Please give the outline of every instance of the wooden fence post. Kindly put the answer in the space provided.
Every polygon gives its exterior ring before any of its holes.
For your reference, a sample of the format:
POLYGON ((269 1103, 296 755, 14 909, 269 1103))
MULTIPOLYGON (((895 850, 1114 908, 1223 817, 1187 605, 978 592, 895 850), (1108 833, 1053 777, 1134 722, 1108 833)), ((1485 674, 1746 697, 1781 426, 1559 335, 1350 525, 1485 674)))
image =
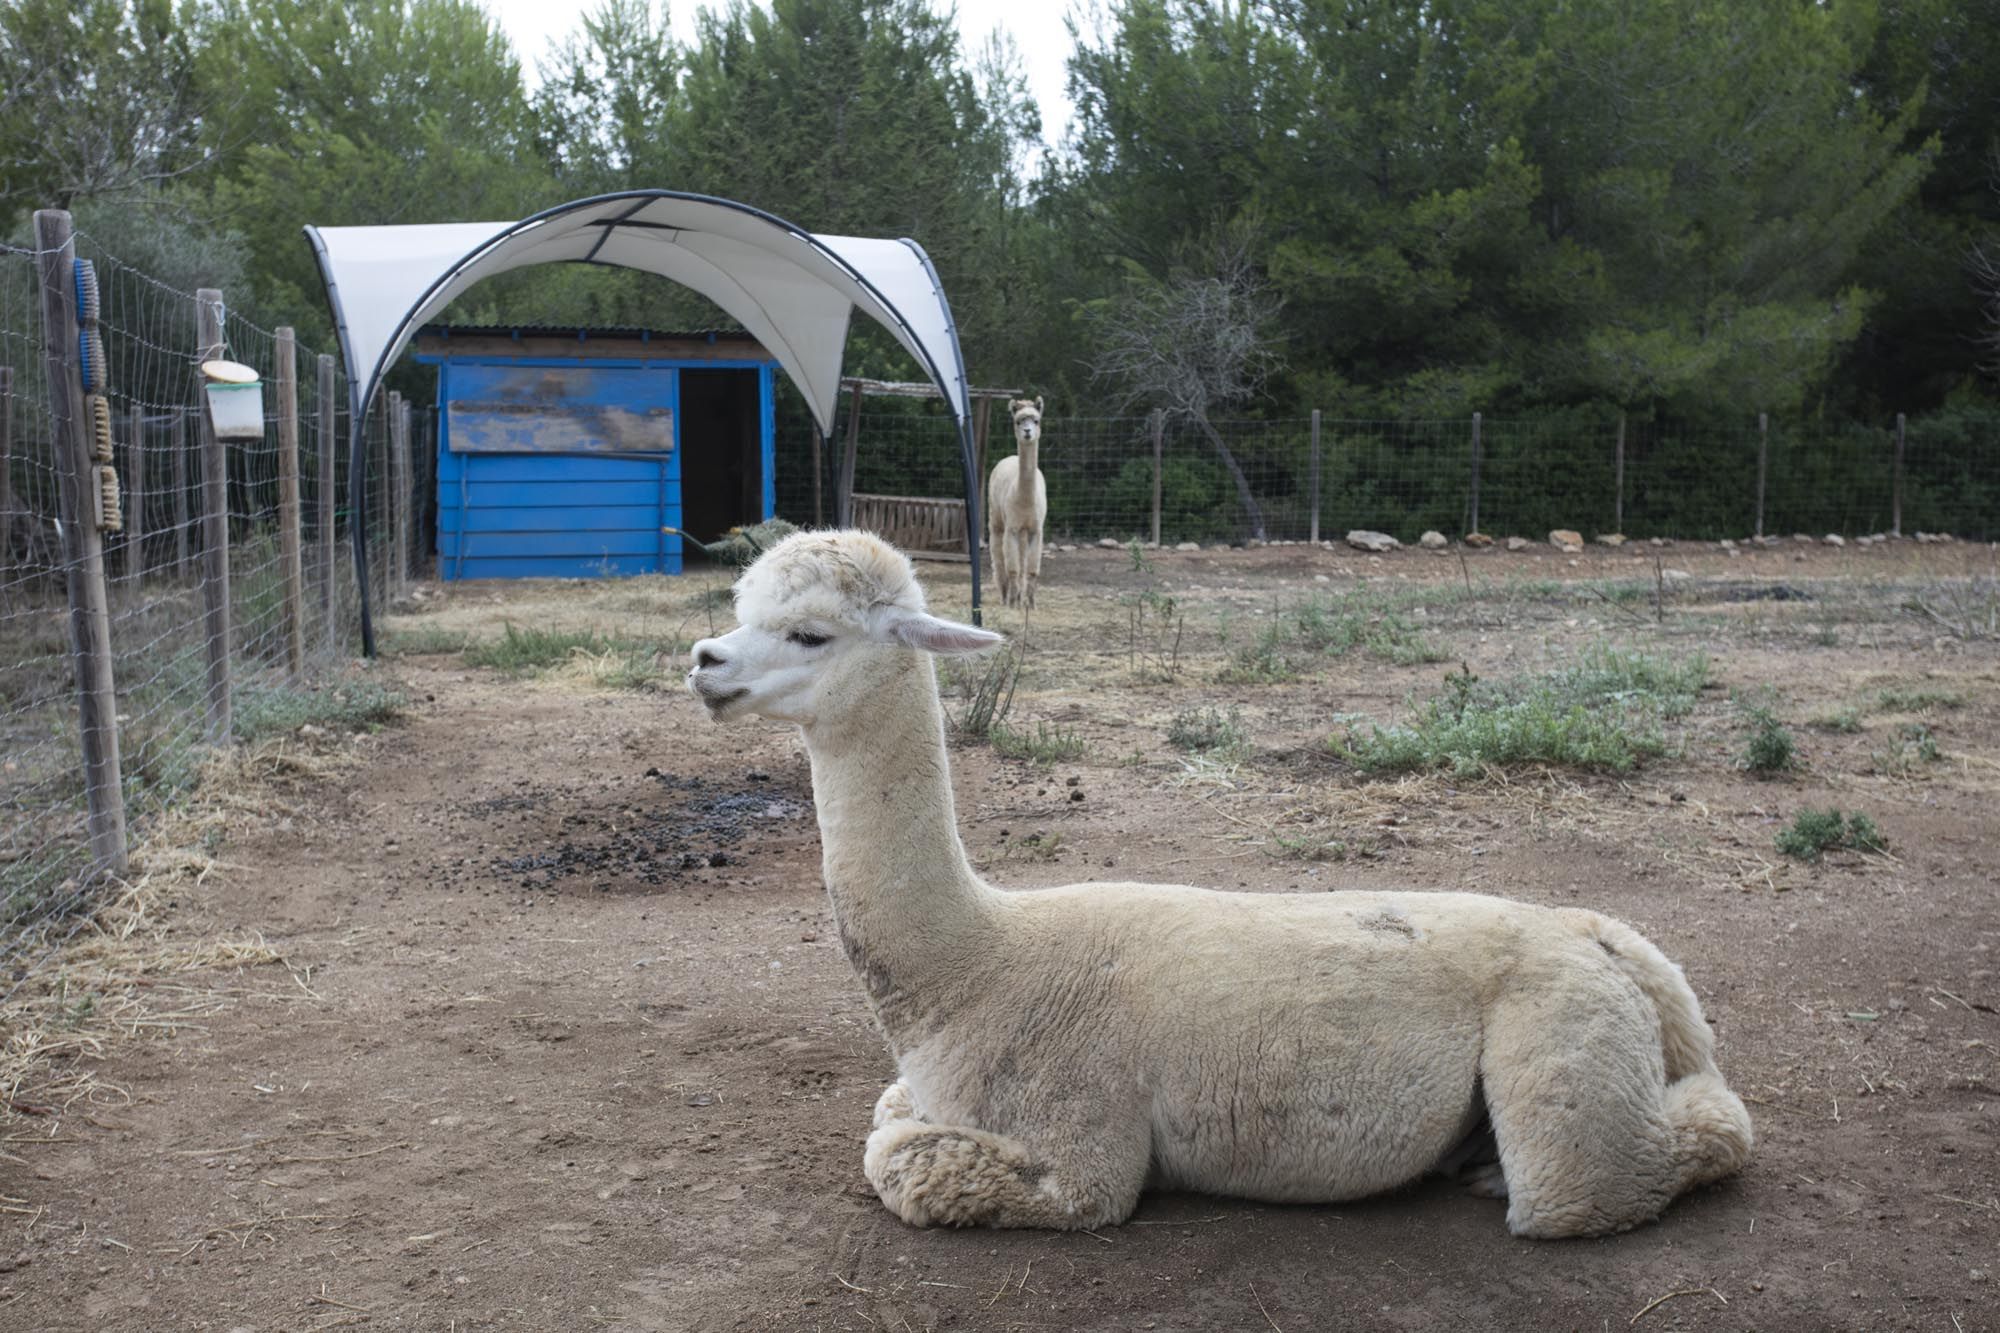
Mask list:
POLYGON ((295 679, 304 675, 304 591, 300 502, 299 425, 295 329, 281 325, 275 332, 274 373, 278 413, 278 459, 280 527, 284 585, 284 619, 288 669, 295 679))
POLYGON ((146 471, 144 439, 145 432, 143 407, 134 406, 129 410, 127 456, 122 488, 126 511, 124 521, 124 582, 135 587, 140 583, 145 567, 145 521, 146 471))
POLYGON ((1625 470, 1626 414, 1621 410, 1618 420, 1614 448, 1614 484, 1615 492, 1613 533, 1624 534, 1623 509, 1625 470))
POLYGON ((338 413, 335 397, 335 364, 332 354, 320 354, 317 364, 318 449, 317 468, 317 544, 323 621, 328 653, 337 656, 335 524, 335 462, 338 445, 336 437, 338 413))
POLYGON ((862 387, 856 383, 852 388, 849 419, 840 471, 836 486, 836 525, 843 528, 851 526, 853 510, 852 497, 858 447, 859 418, 862 399, 862 387))
POLYGON ((812 426, 811 445, 811 463, 813 482, 813 527, 824 527, 823 491, 823 471, 824 435, 815 419, 812 426))
POLYGON ((1754 536, 1760 538, 1764 535, 1768 454, 1768 413, 1760 413, 1758 420, 1759 436, 1755 501, 1755 511, 1754 536))
MULTIPOLYGON (((973 400, 975 405, 974 425, 975 475, 978 485, 983 486, 989 473, 987 461, 990 430, 990 411, 993 400, 989 397, 978 397, 973 400)), ((979 534, 983 541, 984 531, 979 534)))
POLYGON ((176 407, 171 418, 169 442, 171 483, 173 490, 171 510, 175 537, 175 576, 184 580, 188 575, 190 551, 190 524, 188 508, 186 409, 176 407))
POLYGON ((1150 429, 1153 463, 1151 506, 1151 533, 1153 546, 1158 547, 1162 540, 1163 462, 1164 414, 1161 409, 1156 409, 1151 414, 1150 429))
POLYGON ((102 538, 96 517, 98 473, 91 461, 89 429, 77 357, 78 329, 74 242, 71 215, 58 209, 34 213, 53 449, 63 518, 62 531, 88 815, 88 839, 95 871, 122 876, 127 868, 126 827, 102 538))
POLYGON ((1309 540, 1316 547, 1320 541, 1321 479, 1321 410, 1316 408, 1311 411, 1310 428, 1311 463, 1310 470, 1311 508, 1309 540))
POLYGON ((1904 468, 1906 437, 1906 415, 1899 412, 1896 416, 1894 456, 1892 478, 1892 534, 1900 539, 1902 535, 1902 516, 1904 485, 1904 468))
POLYGON ((209 741, 221 747, 230 744, 233 733, 231 686, 232 629, 231 624, 228 513, 229 484, 225 446, 216 436, 206 408, 205 380, 198 368, 201 362, 223 356, 223 294, 217 289, 203 289, 196 291, 197 345, 195 378, 196 408, 196 435, 202 452, 202 585, 206 647, 206 704, 209 741))
POLYGON ((12 460, 12 444, 11 423, 13 399, 14 371, 11 366, 0 366, 0 587, 8 582, 15 522, 11 472, 12 460))
POLYGON ((1473 412, 1471 419, 1471 444, 1470 483, 1467 533, 1479 532, 1479 521, 1482 450, 1482 412, 1473 412))

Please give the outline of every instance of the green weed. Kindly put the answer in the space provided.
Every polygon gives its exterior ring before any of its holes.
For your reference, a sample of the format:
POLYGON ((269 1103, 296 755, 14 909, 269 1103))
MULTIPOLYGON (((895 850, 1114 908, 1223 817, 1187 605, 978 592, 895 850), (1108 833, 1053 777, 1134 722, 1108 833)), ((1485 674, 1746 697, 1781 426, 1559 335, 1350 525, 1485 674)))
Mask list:
POLYGON ((995 753, 1005 758, 1030 760, 1044 766, 1081 757, 1088 749, 1088 742, 1072 730, 1038 722, 1033 732, 1018 731, 1003 724, 995 724, 990 728, 989 739, 995 753))
POLYGON ((1358 652, 1395 665, 1415 665, 1445 660, 1445 654, 1423 635, 1403 610, 1422 604, 1415 595, 1360 589, 1329 598, 1316 598, 1277 613, 1252 642, 1238 649, 1217 679, 1224 684, 1277 684, 1303 675, 1317 658, 1358 652))
POLYGON ((1385 728, 1372 722, 1365 733, 1355 728, 1329 742, 1336 751, 1367 774, 1444 768, 1465 777, 1490 769, 1536 763, 1624 772, 1667 750, 1661 722, 1686 715, 1708 675, 1706 656, 1675 660, 1598 645, 1566 667, 1511 682, 1485 682, 1465 668, 1447 677, 1444 691, 1422 705, 1414 722, 1385 728))
POLYGON ((446 630, 434 627, 423 627, 415 629, 394 631, 385 636, 381 648, 384 656, 424 656, 453 654, 463 652, 471 641, 467 632, 446 630))
POLYGON ((1862 728, 1860 711, 1856 708, 1846 707, 1821 714, 1809 720, 1807 725, 1820 729, 1845 734, 1858 733, 1862 728))
POLYGON ((497 669, 515 677, 581 662, 591 680, 611 688, 647 688, 667 674, 658 664, 660 656, 677 657, 689 646, 680 640, 636 640, 613 637, 594 630, 570 631, 521 629, 508 622, 500 640, 469 644, 463 651, 467 665, 497 669))
POLYGON ((1739 705, 1750 723, 1751 731, 1745 750, 1739 761, 1742 767, 1753 773, 1768 775, 1788 771, 1796 766, 1797 759, 1795 742, 1791 732, 1781 724, 1768 706, 1739 701, 1739 705))
POLYGON ((1818 861, 1826 851, 1847 848, 1868 852, 1886 850, 1886 841, 1870 817, 1858 812, 1844 818, 1838 809, 1830 808, 1825 810, 1806 809, 1799 812, 1789 826, 1779 831, 1775 839, 1776 848, 1783 854, 1807 861, 1818 861))
POLYGON ((332 730, 371 731, 394 719, 408 704, 404 694, 376 680, 363 677, 334 682, 316 688, 281 685, 247 685, 237 689, 232 706, 233 731, 239 740, 248 741, 266 735, 294 732, 308 724, 332 730))
POLYGON ((1182 751, 1229 754, 1241 751, 1248 743, 1248 737, 1241 724, 1239 711, 1232 709, 1227 712, 1211 707, 1178 711, 1169 722, 1167 738, 1169 744, 1182 751))
POLYGON ((1004 647, 971 667, 951 662, 940 663, 941 684, 958 696, 958 709, 945 708, 952 732, 962 741, 980 742, 989 740, 995 728, 1003 723, 1010 710, 1018 680, 1021 663, 1020 655, 1011 647, 1004 647))
POLYGON ((1907 723, 1897 727, 1890 748, 1873 753, 1872 762, 1878 772, 1899 776, 1908 776, 1926 765, 1938 762, 1944 757, 1936 738, 1929 728, 1919 723, 1907 723))
POLYGON ((1347 842, 1339 838, 1319 833, 1309 832, 1295 837, 1274 833, 1266 846, 1267 853, 1278 859, 1311 862, 1345 860, 1349 850, 1347 842))
POLYGON ((1895 713, 1920 713, 1938 709, 1953 710, 1963 707, 1967 699, 1961 692, 1921 688, 1892 688, 1880 690, 1876 697, 1876 705, 1879 711, 1895 713))

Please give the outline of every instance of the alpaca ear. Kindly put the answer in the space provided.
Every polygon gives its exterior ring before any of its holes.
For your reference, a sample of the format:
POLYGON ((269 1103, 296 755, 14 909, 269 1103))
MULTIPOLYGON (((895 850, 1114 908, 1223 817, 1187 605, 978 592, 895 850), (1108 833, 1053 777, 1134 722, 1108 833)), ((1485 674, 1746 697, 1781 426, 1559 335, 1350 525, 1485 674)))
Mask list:
POLYGON ((1043 412, 1043 398, 1039 394, 1035 401, 1035 406, 1038 416, 1043 412))
POLYGON ((1004 641, 1004 636, 989 630, 935 617, 923 612, 900 611, 884 627, 889 637, 907 646, 940 655, 969 655, 988 651, 1004 641))

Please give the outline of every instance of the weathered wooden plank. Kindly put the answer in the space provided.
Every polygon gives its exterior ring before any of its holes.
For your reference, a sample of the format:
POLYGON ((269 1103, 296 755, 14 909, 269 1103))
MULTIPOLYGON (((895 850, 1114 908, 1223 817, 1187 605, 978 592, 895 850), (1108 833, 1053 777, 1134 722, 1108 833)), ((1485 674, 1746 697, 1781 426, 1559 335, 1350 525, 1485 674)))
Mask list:
POLYGON ((34 214, 44 333, 44 355, 49 398, 51 438, 64 520, 62 536, 79 715, 80 746, 88 811, 88 839, 96 872, 122 876, 127 870, 126 818, 121 774, 114 674, 101 533, 95 520, 98 479, 91 457, 83 389, 75 359, 78 344, 73 230, 70 213, 44 209, 34 214))
MULTIPOLYGON (((233 732, 231 672, 232 635, 230 597, 227 459, 223 442, 217 439, 205 410, 196 409, 196 431, 202 454, 203 537, 201 558, 206 660, 206 698, 209 741, 217 745, 229 745, 233 732)), ((194 376, 197 402, 205 390, 199 363, 223 356, 223 294, 217 289, 199 289, 195 297, 198 329, 194 376)))
POLYGON ((281 326, 276 330, 274 376, 277 404, 280 527, 284 591, 284 623, 288 668, 296 679, 304 674, 304 592, 299 469, 299 429, 295 332, 291 326, 281 326))

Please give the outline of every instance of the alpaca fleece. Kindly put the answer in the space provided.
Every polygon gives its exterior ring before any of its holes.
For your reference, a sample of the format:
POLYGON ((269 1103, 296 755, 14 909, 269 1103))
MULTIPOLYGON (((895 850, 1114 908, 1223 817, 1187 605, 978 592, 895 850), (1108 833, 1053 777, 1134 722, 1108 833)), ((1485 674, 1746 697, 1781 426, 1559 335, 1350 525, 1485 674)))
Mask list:
POLYGON ((1438 1169, 1486 1118, 1499 1155, 1474 1183, 1508 1200, 1507 1224, 1517 1235, 1565 1238, 1622 1230, 1656 1217, 1677 1194, 1740 1169, 1753 1148, 1750 1119, 1715 1067, 1712 1034, 1681 971, 1628 925, 1596 913, 1452 892, 1227 893, 1186 886, 1112 883, 1004 893, 971 870, 957 832, 931 652, 978 652, 999 636, 931 616, 906 558, 869 534, 837 531, 788 537, 748 570, 737 587, 738 630, 695 646, 689 686, 721 721, 754 714, 799 724, 811 759, 827 886, 843 944, 900 1072, 878 1103, 862 1166, 884 1204, 910 1224, 1096 1228, 1128 1218, 1144 1188, 1164 1186, 1276 1201, 1339 1201, 1391 1189, 1438 1169))

